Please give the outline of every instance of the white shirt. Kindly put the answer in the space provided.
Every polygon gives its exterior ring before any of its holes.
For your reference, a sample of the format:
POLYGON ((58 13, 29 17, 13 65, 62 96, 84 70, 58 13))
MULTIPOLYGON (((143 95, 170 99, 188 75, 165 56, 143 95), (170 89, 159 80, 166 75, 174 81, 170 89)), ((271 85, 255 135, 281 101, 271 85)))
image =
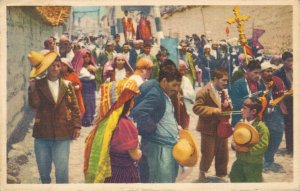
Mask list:
POLYGON ((116 81, 121 80, 126 78, 126 72, 125 68, 124 68, 120 70, 116 68, 115 71, 115 79, 116 81))
POLYGON ((73 50, 69 50, 71 51, 68 53, 67 52, 66 58, 67 58, 71 61, 74 57, 75 56, 73 50))
POLYGON ((88 68, 83 67, 82 68, 79 74, 79 78, 83 78, 86 77, 90 79, 91 80, 95 79, 95 75, 91 74, 87 69, 88 68))
POLYGON ((48 86, 52 95, 53 99, 55 102, 56 103, 58 98, 59 88, 59 80, 53 81, 47 80, 48 82, 48 86))
POLYGON ((137 54, 139 55, 141 51, 139 48, 138 50, 136 49, 137 54))
POLYGON ((129 61, 130 52, 124 53, 123 51, 123 54, 126 60, 129 61))
POLYGON ((252 125, 253 123, 256 119, 257 118, 254 119, 249 121, 246 119, 244 119, 244 123, 245 122, 249 124, 252 125))
POLYGON ((191 83, 189 79, 190 78, 185 77, 187 76, 182 76, 181 89, 183 90, 183 94, 184 98, 194 102, 195 100, 195 92, 191 83))
POLYGON ((216 90, 212 82, 211 85, 211 86, 214 93, 216 97, 219 102, 220 106, 221 104, 221 94, 220 96, 219 91, 216 90))

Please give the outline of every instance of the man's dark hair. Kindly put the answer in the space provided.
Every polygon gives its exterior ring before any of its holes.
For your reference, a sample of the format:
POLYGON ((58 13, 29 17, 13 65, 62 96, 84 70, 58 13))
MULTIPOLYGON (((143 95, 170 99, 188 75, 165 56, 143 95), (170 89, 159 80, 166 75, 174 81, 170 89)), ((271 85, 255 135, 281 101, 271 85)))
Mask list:
POLYGON ((288 59, 289 58, 293 58, 293 54, 291 52, 287 52, 287 51, 283 53, 282 56, 282 60, 284 61, 288 59))
POLYGON ((115 40, 117 37, 120 37, 120 34, 115 34, 114 37, 115 40))
POLYGON ((169 56, 169 53, 167 49, 162 49, 161 47, 161 51, 160 49, 156 55, 157 60, 162 56, 160 55, 164 55, 169 56))
POLYGON ((262 109, 262 103, 259 99, 254 97, 249 97, 251 98, 246 98, 248 99, 252 102, 251 103, 246 105, 244 101, 244 104, 245 106, 249 108, 250 108, 250 110, 256 109, 257 113, 255 114, 258 114, 262 109))
POLYGON ((171 81, 175 80, 179 82, 182 80, 182 77, 180 73, 176 67, 175 63, 171 60, 170 59, 166 59, 162 65, 160 67, 159 75, 158 80, 159 82, 162 81, 163 78, 166 78, 167 82, 171 82, 171 81))
POLYGON ((261 65, 260 65, 259 61, 255 60, 252 60, 247 64, 246 69, 246 70, 251 72, 252 71, 256 69, 261 69, 261 65))
POLYGON ((145 48, 146 47, 150 47, 151 49, 152 45, 150 42, 145 42, 143 46, 145 48))
POLYGON ((213 78, 221 79, 223 76, 228 76, 228 73, 225 68, 220 67, 216 67, 213 74, 213 78))
POLYGON ((123 44, 123 48, 124 46, 125 45, 129 45, 129 46, 131 45, 127 42, 123 44))

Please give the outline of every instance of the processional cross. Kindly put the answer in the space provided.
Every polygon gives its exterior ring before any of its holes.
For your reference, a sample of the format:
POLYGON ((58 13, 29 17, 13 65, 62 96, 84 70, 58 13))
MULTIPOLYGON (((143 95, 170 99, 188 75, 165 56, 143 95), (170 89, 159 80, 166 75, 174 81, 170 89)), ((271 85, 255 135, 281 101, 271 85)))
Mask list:
POLYGON ((239 41, 241 45, 243 48, 246 58, 246 62, 248 63, 247 54, 247 52, 251 54, 252 52, 248 44, 247 43, 247 39, 245 35, 244 28, 244 22, 248 21, 250 17, 251 16, 245 16, 240 14, 240 10, 238 6, 235 6, 233 10, 235 17, 227 19, 227 23, 230 24, 237 23, 237 27, 239 34, 239 41))

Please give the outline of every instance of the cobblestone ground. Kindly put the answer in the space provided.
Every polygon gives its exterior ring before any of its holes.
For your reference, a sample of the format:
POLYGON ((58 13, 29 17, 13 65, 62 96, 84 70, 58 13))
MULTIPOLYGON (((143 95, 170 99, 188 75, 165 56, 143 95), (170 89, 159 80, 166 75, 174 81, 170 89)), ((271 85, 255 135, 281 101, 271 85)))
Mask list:
MULTIPOLYGON (((8 182, 14 183, 17 182, 24 184, 36 183, 40 183, 38 171, 35 159, 35 156, 33 148, 32 128, 30 128, 24 140, 14 145, 12 150, 8 153, 8 172, 13 176, 8 176, 8 182)), ((292 156, 286 154, 285 147, 285 140, 283 140, 277 153, 275 159, 276 164, 273 168, 263 173, 264 182, 291 182, 293 179, 293 163, 292 156)), ((84 141, 91 129, 91 127, 86 128, 82 128, 80 139, 71 142, 71 149, 69 165, 70 183, 84 183, 83 168, 84 141)), ((178 177, 176 182, 181 183, 198 183, 199 167, 199 162, 195 167, 189 168, 185 167, 184 169, 180 168, 178 177)), ((192 113, 191 110, 192 106, 189 104, 188 109, 191 113, 190 130, 195 137, 198 143, 200 144, 200 134, 195 129, 197 122, 197 116, 192 113)), ((209 183, 229 182, 228 177, 220 179, 215 176, 214 165, 214 161, 207 174, 209 183)), ((229 172, 235 159, 235 153, 230 149, 229 154, 230 159, 229 161, 228 168, 229 172)), ((54 169, 51 175, 53 182, 55 182, 54 169)))

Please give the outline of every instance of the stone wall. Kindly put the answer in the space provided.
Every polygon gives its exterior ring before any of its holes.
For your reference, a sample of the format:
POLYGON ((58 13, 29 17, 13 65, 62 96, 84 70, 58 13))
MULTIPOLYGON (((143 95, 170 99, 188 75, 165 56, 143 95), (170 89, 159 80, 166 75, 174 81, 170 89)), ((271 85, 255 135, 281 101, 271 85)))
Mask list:
POLYGON ((51 27, 42 22, 38 16, 34 12, 32 7, 7 7, 7 136, 8 146, 13 143, 21 139, 26 134, 24 133, 28 128, 29 122, 32 121, 33 113, 29 107, 28 102, 27 93, 29 74, 31 68, 27 56, 32 49, 38 51, 43 49, 43 41, 50 36, 54 36, 55 33, 60 34, 62 33, 62 27, 51 27))
MULTIPOLYGON (((218 41, 222 39, 227 39, 235 37, 238 37, 236 24, 228 25, 226 24, 226 19, 234 16, 232 10, 234 6, 193 6, 176 12, 163 15, 162 22, 163 29, 165 36, 184 38, 186 35, 190 35, 194 33, 199 34, 197 35, 205 34, 214 41, 218 41), (225 32, 226 26, 229 26, 229 36, 227 37, 225 32)), ((276 53, 280 53, 284 50, 288 49, 292 49, 292 15, 293 11, 292 6, 240 6, 240 11, 242 15, 247 15, 251 16, 250 20, 245 23, 245 33, 247 38, 252 38, 252 28, 264 29, 266 31, 259 40, 264 46, 266 51, 272 54, 276 53)))

